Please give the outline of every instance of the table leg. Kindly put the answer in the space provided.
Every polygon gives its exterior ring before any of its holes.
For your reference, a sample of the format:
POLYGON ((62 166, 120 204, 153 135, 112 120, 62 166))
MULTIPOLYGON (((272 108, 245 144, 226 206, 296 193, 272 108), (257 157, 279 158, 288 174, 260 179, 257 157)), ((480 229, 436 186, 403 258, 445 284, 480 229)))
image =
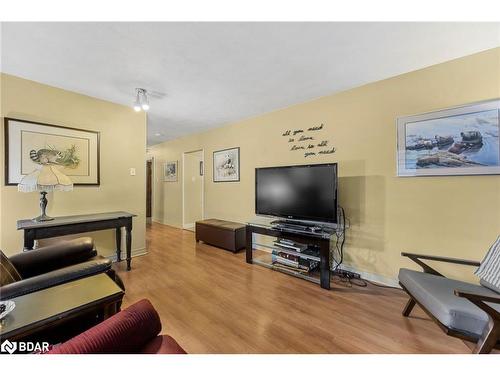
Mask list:
POLYGON ((253 233, 250 227, 250 226, 247 225, 246 228, 246 262, 251 264, 252 263, 253 239, 253 233))
POLYGON ((328 241, 328 245, 325 245, 321 246, 320 251, 320 284, 321 288, 326 289, 330 289, 330 271, 329 260, 330 256, 329 247, 329 243, 328 241))
POLYGON ((120 262, 121 260, 121 227, 117 227, 119 228, 116 228, 116 248, 117 262, 120 262))
POLYGON ((120 310, 118 306, 119 306, 119 302, 114 302, 105 306, 103 310, 103 314, 104 320, 105 320, 109 318, 119 312, 120 310))
POLYGON ((127 259, 126 257, 127 263, 127 271, 131 271, 131 255, 132 231, 132 221, 130 218, 130 222, 126 227, 126 253, 127 259))
POLYGON ((34 246, 34 240, 35 242, 34 236, 34 232, 31 230, 24 230, 24 250, 33 250, 34 246))

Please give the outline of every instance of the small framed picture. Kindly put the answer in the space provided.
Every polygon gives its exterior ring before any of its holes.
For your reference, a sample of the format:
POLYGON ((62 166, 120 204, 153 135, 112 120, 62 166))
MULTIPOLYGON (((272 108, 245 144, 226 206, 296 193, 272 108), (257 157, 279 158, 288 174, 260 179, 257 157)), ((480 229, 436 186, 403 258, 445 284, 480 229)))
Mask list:
POLYGON ((240 147, 226 149, 213 152, 213 182, 236 182, 240 181, 240 147))
POLYGON ((500 100, 497 99, 423 114, 398 118, 397 123, 398 138, 397 145, 397 170, 398 176, 435 176, 500 174, 500 100))
POLYGON ((164 164, 164 181, 169 182, 176 182, 177 180, 178 166, 178 161, 169 161, 164 164))

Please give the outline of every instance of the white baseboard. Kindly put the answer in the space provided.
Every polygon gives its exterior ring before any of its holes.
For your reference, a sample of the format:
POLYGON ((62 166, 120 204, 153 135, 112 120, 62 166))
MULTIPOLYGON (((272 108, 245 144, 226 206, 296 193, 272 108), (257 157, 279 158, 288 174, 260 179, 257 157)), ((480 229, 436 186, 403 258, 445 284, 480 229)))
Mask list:
POLYGON ((191 230, 194 229, 195 225, 195 223, 191 223, 189 224, 185 224, 183 225, 183 229, 191 230))
POLYGON ((360 274, 361 278, 370 281, 392 287, 400 288, 398 280, 394 279, 384 276, 359 270, 349 265, 342 264, 339 268, 347 271, 354 272, 360 274))
MULTIPOLYGON (((146 249, 147 248, 141 248, 139 249, 133 249, 131 252, 131 257, 133 257, 145 255, 148 253, 146 249)), ((111 260, 113 261, 111 262, 116 262, 117 260, 116 252, 115 254, 107 256, 105 257, 107 258, 111 260)), ((121 258, 122 260, 126 259, 126 251, 124 250, 122 250, 121 254, 121 258)))
POLYGON ((171 227, 179 229, 183 229, 181 225, 182 224, 175 224, 166 222, 160 219, 154 218, 153 217, 152 222, 153 222, 157 223, 171 227))

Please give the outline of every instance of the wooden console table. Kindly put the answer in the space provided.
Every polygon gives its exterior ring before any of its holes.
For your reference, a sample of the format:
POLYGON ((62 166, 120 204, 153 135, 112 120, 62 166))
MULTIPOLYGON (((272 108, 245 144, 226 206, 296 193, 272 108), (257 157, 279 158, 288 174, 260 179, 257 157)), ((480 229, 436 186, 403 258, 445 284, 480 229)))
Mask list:
MULTIPOLYGON (((301 277, 314 282, 318 282, 323 289, 330 289, 330 234, 322 233, 315 233, 293 232, 274 228, 272 225, 260 223, 248 223, 246 227, 246 263, 257 263, 253 258, 254 243, 253 238, 253 234, 258 234, 275 237, 285 238, 294 241, 311 245, 316 245, 319 249, 319 266, 320 276, 318 280, 308 277, 301 277)), ((274 251, 286 251, 286 250, 274 248, 274 251)), ((295 253, 296 256, 301 256, 301 253, 295 253)), ((260 262, 261 265, 265 265, 260 262)))
POLYGON ((24 230, 24 250, 33 250, 35 240, 67 235, 111 229, 116 229, 116 248, 117 262, 121 261, 121 228, 125 226, 126 234, 126 250, 127 270, 131 270, 132 217, 138 216, 127 212, 120 211, 118 212, 112 212, 92 214, 55 217, 54 220, 41 222, 37 222, 30 219, 17 220, 17 230, 24 230))

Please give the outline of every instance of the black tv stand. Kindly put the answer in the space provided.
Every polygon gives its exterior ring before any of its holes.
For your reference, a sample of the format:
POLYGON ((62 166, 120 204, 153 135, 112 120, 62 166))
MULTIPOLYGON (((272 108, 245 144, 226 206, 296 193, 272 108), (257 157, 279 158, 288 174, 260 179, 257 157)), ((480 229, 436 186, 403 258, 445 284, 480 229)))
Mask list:
MULTIPOLYGON (((320 270, 319 280, 306 279, 311 281, 318 282, 323 289, 330 289, 330 233, 324 232, 322 228, 316 232, 299 229, 292 229, 288 227, 289 222, 286 222, 287 226, 279 226, 274 222, 266 225, 259 223, 248 223, 246 226, 246 263, 254 263, 253 258, 254 243, 253 238, 253 234, 260 234, 289 240, 316 246, 319 250, 319 272, 320 270)), ((300 226, 300 223, 292 223, 296 225, 300 226)))

